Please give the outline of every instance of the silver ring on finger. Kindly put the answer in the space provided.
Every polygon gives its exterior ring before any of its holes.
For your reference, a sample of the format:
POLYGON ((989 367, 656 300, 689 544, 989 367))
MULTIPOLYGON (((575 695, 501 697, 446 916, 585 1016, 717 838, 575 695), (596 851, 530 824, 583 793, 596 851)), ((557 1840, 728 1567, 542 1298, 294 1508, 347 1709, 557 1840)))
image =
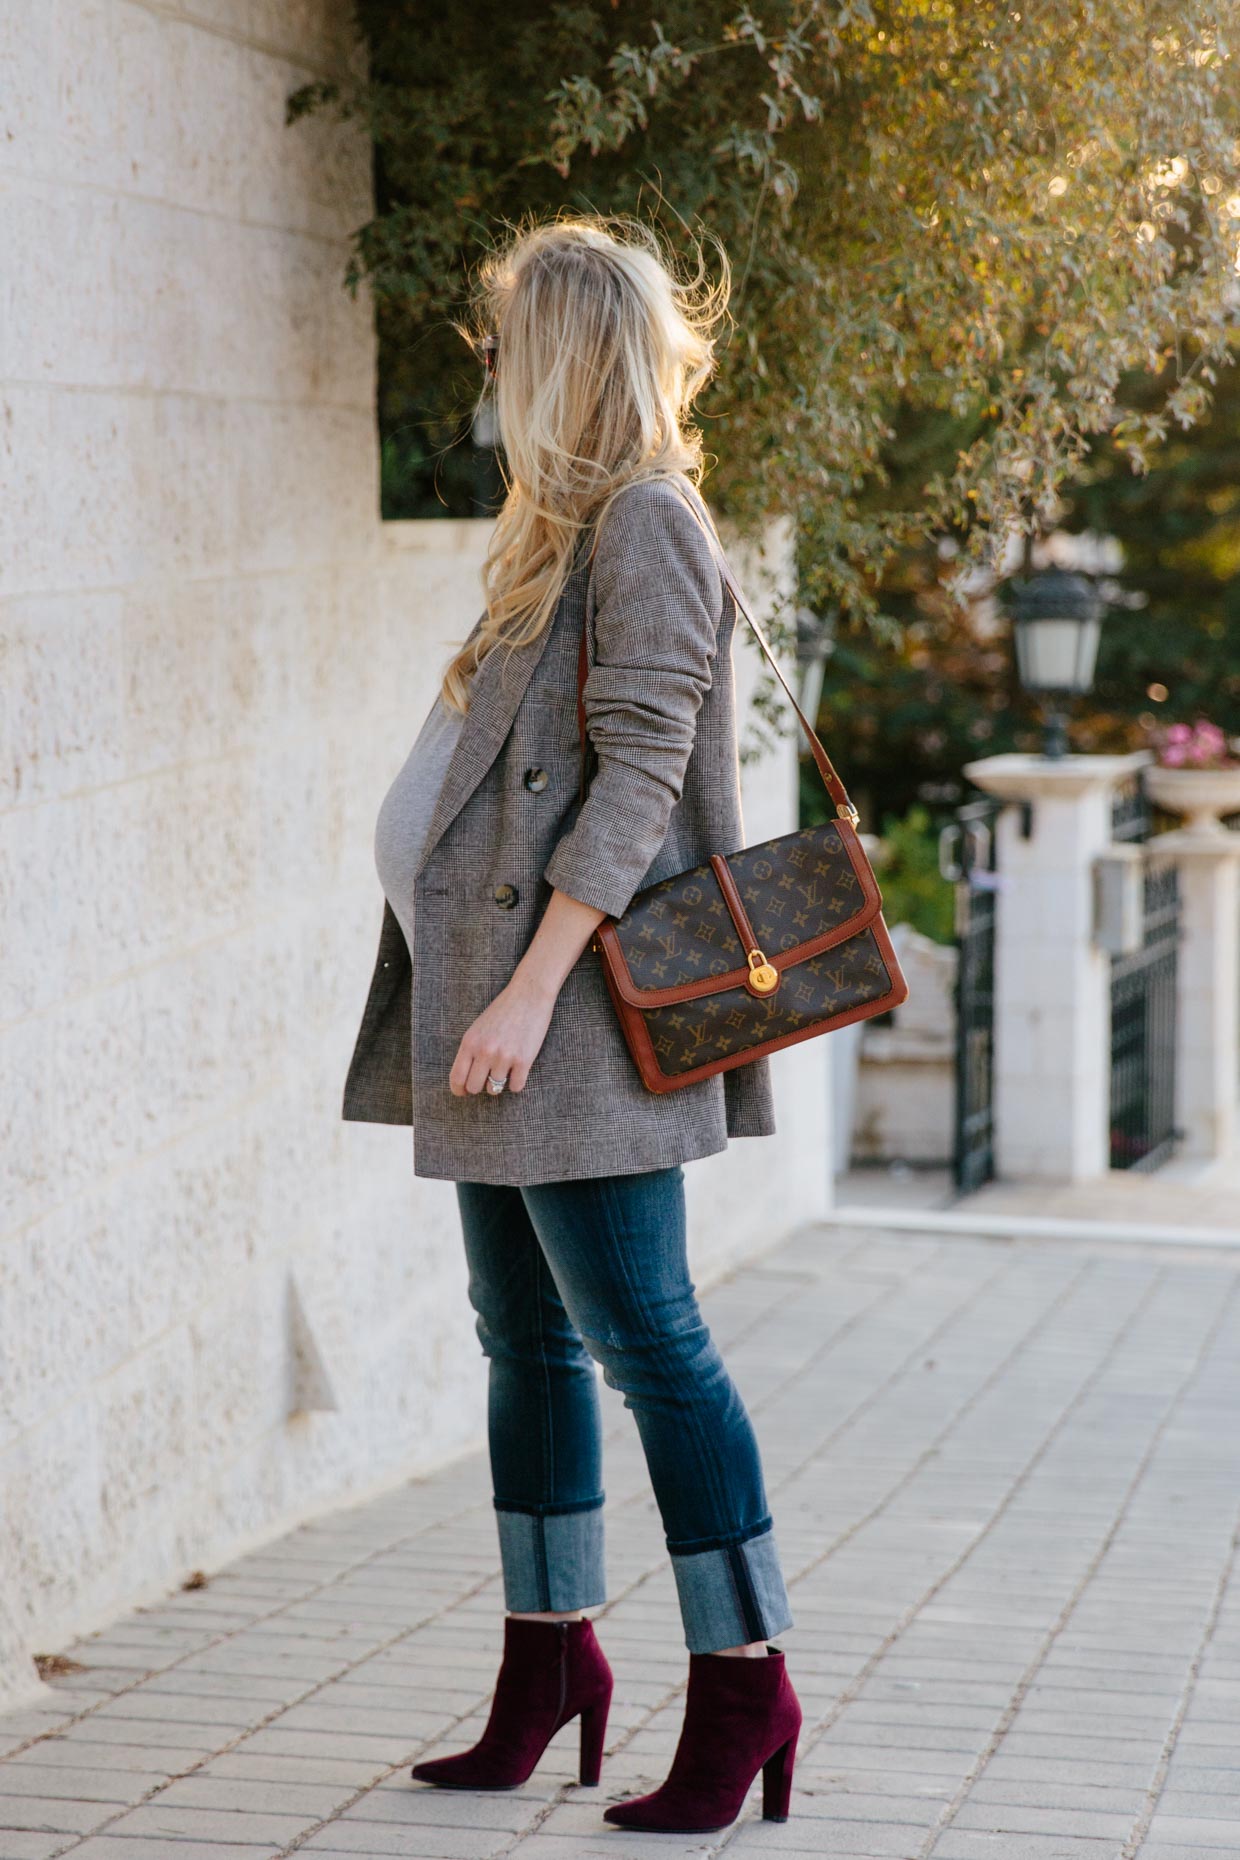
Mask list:
POLYGON ((507 1076, 498 1077, 488 1072, 486 1083, 486 1089, 490 1095, 499 1095, 507 1088, 507 1076))

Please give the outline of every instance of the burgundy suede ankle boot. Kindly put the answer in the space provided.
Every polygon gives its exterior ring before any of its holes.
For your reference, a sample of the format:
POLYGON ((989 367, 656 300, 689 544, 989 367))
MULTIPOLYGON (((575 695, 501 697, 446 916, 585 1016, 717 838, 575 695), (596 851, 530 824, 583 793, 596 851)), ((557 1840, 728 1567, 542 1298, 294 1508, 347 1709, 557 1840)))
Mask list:
POLYGON ((692 1653, 684 1723, 668 1778, 655 1792, 607 1807, 604 1819, 633 1831, 702 1833, 726 1827, 736 1819, 759 1768, 763 1770, 763 1817, 771 1821, 787 1820, 795 1751, 803 1714, 786 1671, 784 1653, 768 1643, 766 1658, 692 1653))
POLYGON ((614 1678, 589 1619, 555 1622, 506 1617, 504 1652, 487 1725, 479 1741, 467 1751, 416 1763, 412 1777, 447 1788, 490 1790, 513 1789, 527 1780, 555 1732, 577 1715, 581 1716, 579 1776, 581 1784, 597 1784, 614 1678))

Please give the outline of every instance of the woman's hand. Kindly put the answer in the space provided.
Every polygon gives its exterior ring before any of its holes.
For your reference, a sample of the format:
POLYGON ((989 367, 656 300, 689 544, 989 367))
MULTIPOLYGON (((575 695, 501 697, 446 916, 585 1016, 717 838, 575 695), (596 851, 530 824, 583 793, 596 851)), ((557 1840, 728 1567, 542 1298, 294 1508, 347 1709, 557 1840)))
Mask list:
POLYGON ((455 1096, 484 1092, 488 1074, 507 1079, 510 1090, 521 1091, 544 1041, 560 988, 605 914, 555 888, 528 949, 507 984, 464 1034, 449 1076, 449 1088, 455 1096))
POLYGON ((484 1092, 488 1074, 507 1079, 509 1089, 519 1092, 524 1088, 531 1067, 544 1042, 557 994, 539 990, 515 976, 465 1032, 449 1076, 449 1088, 456 1096, 484 1092))

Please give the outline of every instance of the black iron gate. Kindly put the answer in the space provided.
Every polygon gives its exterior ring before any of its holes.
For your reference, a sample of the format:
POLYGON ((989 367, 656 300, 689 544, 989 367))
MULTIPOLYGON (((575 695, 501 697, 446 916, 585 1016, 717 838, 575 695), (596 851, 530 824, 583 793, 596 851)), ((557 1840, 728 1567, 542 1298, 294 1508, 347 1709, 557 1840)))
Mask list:
POLYGON ((994 1079, 994 1020, 995 938, 998 888, 995 826, 1001 803, 983 798, 959 808, 955 824, 945 829, 940 841, 940 869, 955 885, 957 968, 953 1167, 954 1183, 963 1194, 974 1191, 995 1176, 994 1079))
POLYGON ((1110 1164, 1112 1168, 1152 1170, 1168 1159, 1175 1147, 1175 1068, 1177 967, 1180 934, 1180 905, 1177 869, 1170 864, 1145 872, 1142 945, 1136 951, 1112 958, 1111 1000, 1110 1164))

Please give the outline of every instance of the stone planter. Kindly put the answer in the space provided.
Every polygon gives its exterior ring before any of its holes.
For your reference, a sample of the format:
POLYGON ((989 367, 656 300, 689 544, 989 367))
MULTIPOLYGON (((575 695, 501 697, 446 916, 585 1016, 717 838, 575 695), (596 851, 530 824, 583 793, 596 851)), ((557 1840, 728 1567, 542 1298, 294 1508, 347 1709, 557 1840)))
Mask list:
POLYGON ((1221 825, 1220 815, 1240 812, 1240 763, 1234 766, 1214 769, 1176 768, 1151 766, 1144 772, 1147 792, 1156 805, 1184 817, 1189 831, 1220 833, 1228 831, 1221 825))

